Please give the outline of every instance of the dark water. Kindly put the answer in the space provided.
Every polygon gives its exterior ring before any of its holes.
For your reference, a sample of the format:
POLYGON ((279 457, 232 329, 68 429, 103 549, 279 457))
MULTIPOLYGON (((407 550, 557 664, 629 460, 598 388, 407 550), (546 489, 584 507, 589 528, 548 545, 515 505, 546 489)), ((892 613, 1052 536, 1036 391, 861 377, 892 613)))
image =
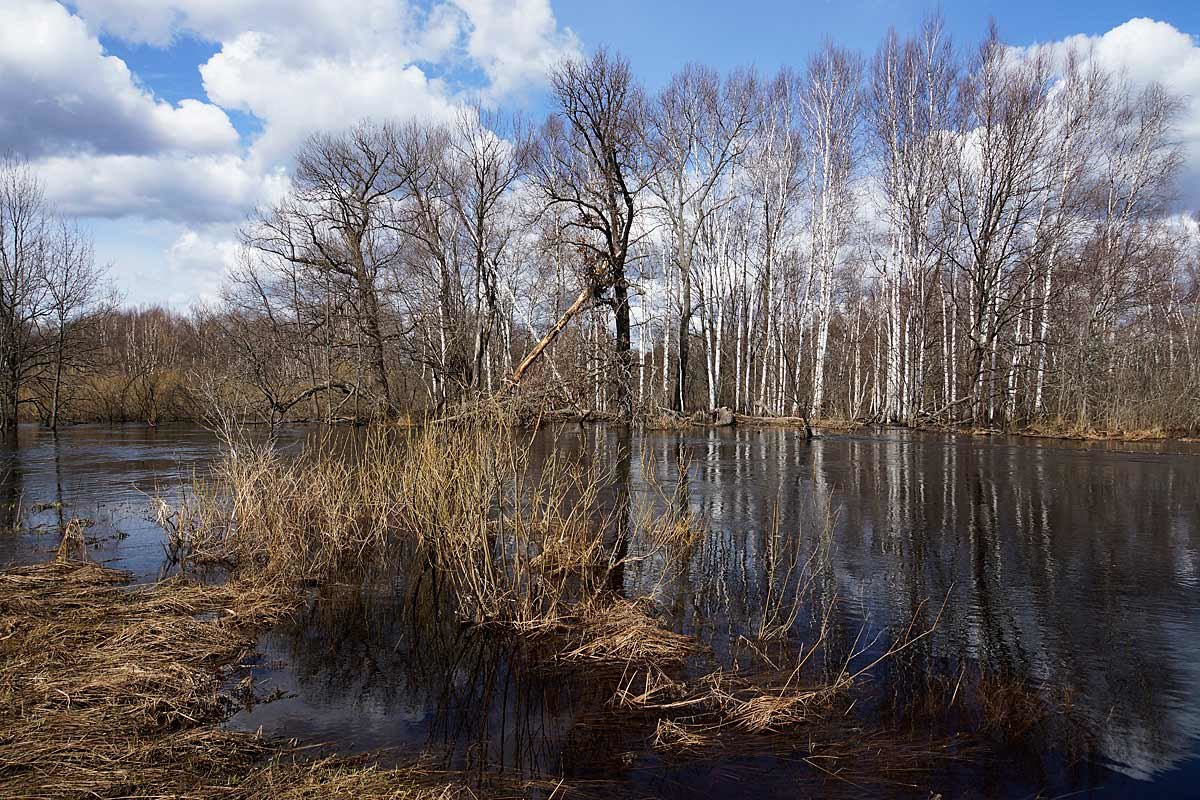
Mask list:
MULTIPOLYGON (((765 534, 774 524, 798 537, 814 537, 827 513, 833 517, 826 586, 842 636, 886 643, 912 619, 944 609, 933 634, 902 657, 874 670, 854 718, 915 730, 923 724, 900 699, 919 695, 906 678, 913 663, 948 686, 983 674, 1056 700, 1053 713, 1017 733, 990 730, 986 713, 968 707, 926 726, 938 735, 988 729, 958 755, 886 786, 820 780, 811 767, 782 752, 726 752, 699 758, 665 758, 646 745, 653 727, 610 711, 611 679, 578 671, 548 671, 520 648, 464 627, 440 611, 436 585, 399 579, 365 592, 351 586, 325 588, 299 617, 264 636, 252 670, 259 695, 278 690, 283 698, 239 712, 230 724, 350 751, 430 752, 454 768, 600 784, 604 795, 669 797, 928 796, 959 797, 1200 797, 1200 448, 1181 443, 1101 445, 892 431, 826 436, 808 444, 792 430, 736 430, 635 434, 598 426, 539 433, 534 460, 558 451, 597 462, 615 478, 605 498, 664 511, 683 506, 705 519, 707 532, 691 562, 691 575, 664 585, 652 562, 635 563, 619 577, 627 596, 652 595, 671 626, 711 643, 720 662, 760 589, 765 534)), ((53 435, 25 428, 18 447, 0 450, 0 524, 0 559, 3 564, 46 559, 64 519, 87 517, 95 557, 152 580, 168 567, 147 494, 176 497, 220 450, 212 436, 198 429, 75 428, 53 435)), ((285 437, 294 447, 308 434, 293 430, 285 437)))

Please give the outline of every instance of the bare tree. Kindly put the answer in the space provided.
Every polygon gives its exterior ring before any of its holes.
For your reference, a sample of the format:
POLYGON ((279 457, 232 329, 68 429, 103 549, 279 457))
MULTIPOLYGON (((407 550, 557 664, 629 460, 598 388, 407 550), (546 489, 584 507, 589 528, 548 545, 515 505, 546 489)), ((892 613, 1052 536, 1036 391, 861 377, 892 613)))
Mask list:
POLYGON ((751 71, 734 72, 723 83, 715 71, 702 66, 689 65, 675 75, 648 111, 645 130, 650 157, 653 161, 648 188, 654 196, 656 210, 664 219, 670 233, 672 258, 679 280, 676 364, 672 402, 677 411, 687 410, 687 380, 691 321, 695 312, 692 296, 694 258, 701 229, 712 213, 734 199, 735 193, 720 185, 730 180, 732 172, 748 146, 760 104, 757 79, 751 71))
MULTIPOLYGON (((1039 273, 1034 300, 1029 304, 1028 335, 1036 357, 1033 367, 1033 388, 1030 410, 1034 415, 1042 413, 1049 353, 1052 304, 1060 287, 1054 276, 1066 260, 1075 257, 1080 239, 1088 226, 1089 208, 1094 192, 1097 145, 1104 135, 1103 120, 1111 86, 1110 77, 1093 62, 1088 64, 1078 51, 1072 49, 1064 58, 1061 78, 1050 98, 1050 134, 1055 144, 1048 152, 1053 183, 1044 199, 1036 233, 1047 245, 1038 248, 1045 260, 1033 265, 1039 273), (1039 319, 1035 330, 1033 321, 1035 312, 1039 319)), ((1015 363, 1010 375, 1009 415, 1016 413, 1015 383, 1020 364, 1015 363)))
POLYGON ((45 279, 54 341, 51 347, 50 396, 46 417, 46 425, 53 430, 58 428, 65 372, 84 370, 95 365, 99 342, 95 334, 100 317, 115 307, 115 298, 104 290, 107 269, 95 263, 94 250, 90 237, 73 224, 58 222, 51 241, 50 259, 45 279))
POLYGON ((0 161, 0 429, 12 429, 16 427, 23 386, 41 364, 43 353, 36 336, 38 328, 50 312, 45 276, 48 268, 52 219, 42 188, 26 164, 10 157, 0 161))
MULTIPOLYGON (((868 110, 872 152, 879 166, 877 174, 885 231, 881 293, 883 302, 881 328, 883 417, 895 423, 912 419, 914 387, 925 385, 926 298, 940 269, 946 231, 939 213, 952 147, 946 133, 954 129, 956 64, 941 18, 935 15, 925 20, 917 37, 902 42, 892 30, 874 54, 868 110)), ((955 403, 953 356, 956 346, 952 316, 944 312, 943 380, 947 405, 955 403)), ((942 296, 943 311, 953 302, 952 293, 942 296)))
POLYGON ((549 206, 568 209, 556 234, 573 247, 580 260, 579 268, 582 288, 575 302, 516 369, 511 379, 514 385, 569 319, 591 303, 610 307, 614 315, 618 410, 623 419, 632 417, 631 320, 627 270, 640 205, 639 194, 645 182, 646 160, 641 132, 643 104, 641 89, 633 82, 627 61, 602 49, 588 61, 563 63, 551 78, 558 111, 546 122, 534 162, 533 178, 549 206))
POLYGON ((1049 61, 1041 51, 1017 60, 1011 59, 993 26, 959 88, 958 141, 947 183, 947 201, 953 224, 960 234, 943 248, 944 255, 957 269, 967 285, 966 307, 970 347, 969 376, 974 420, 990 422, 994 420, 1000 338, 1018 317, 1034 280, 1033 271, 1022 268, 1040 259, 1046 242, 1033 235, 1043 194, 1053 181, 1045 151, 1050 147, 1048 105, 1051 77, 1049 61))
POLYGON ((291 198, 260 214, 246 232, 245 243, 267 257, 333 277, 347 291, 344 298, 363 337, 363 343, 380 401, 386 413, 395 412, 397 399, 388 364, 389 342, 394 338, 389 323, 384 289, 386 276, 397 267, 401 254, 384 222, 394 195, 410 176, 396 173, 396 133, 390 126, 363 122, 343 135, 315 135, 305 144, 297 158, 291 198))
POLYGON ((475 325, 469 381, 470 388, 476 391, 483 389, 490 343, 499 320, 501 308, 499 277, 513 237, 519 233, 512 194, 514 185, 523 177, 530 157, 531 141, 519 119, 505 119, 476 105, 460 112, 449 140, 450 163, 449 200, 461 226, 473 273, 473 313, 475 325))
POLYGON ((803 277, 788 273, 789 262, 793 262, 798 234, 795 228, 804 192, 804 146, 800 131, 800 79, 793 71, 783 68, 766 88, 762 110, 755 128, 740 191, 750 198, 750 217, 758 231, 754 238, 758 268, 757 315, 764 320, 756 328, 761 365, 760 371, 758 407, 766 409, 769 383, 775 383, 775 411, 783 411, 786 377, 791 372, 791 404, 796 411, 799 407, 796 386, 796 355, 803 346, 802 332, 792 343, 785 343, 785 319, 791 316, 800 319, 806 315, 808 288, 803 277), (773 378, 766 365, 773 346, 776 369, 773 378))
POLYGON ((854 198, 851 184, 856 166, 862 63, 856 55, 827 43, 810 62, 801 102, 805 140, 810 163, 808 171, 811 209, 810 240, 811 273, 817 276, 818 293, 810 415, 817 417, 823 410, 829 331, 833 313, 834 272, 848 239, 854 214, 854 198))

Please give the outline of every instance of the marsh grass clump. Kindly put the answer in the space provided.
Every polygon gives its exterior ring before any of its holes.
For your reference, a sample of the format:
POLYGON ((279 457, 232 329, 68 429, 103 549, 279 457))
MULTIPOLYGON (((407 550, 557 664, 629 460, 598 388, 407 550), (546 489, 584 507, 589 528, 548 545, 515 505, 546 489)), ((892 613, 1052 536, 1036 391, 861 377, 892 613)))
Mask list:
POLYGON ((312 443, 296 456, 287 456, 264 444, 233 445, 208 479, 194 481, 189 496, 176 507, 159 501, 159 520, 168 533, 171 549, 188 566, 220 565, 244 576, 252 575, 283 585, 320 580, 335 574, 347 564, 361 562, 379 551, 387 542, 387 533, 398 525, 395 493, 404 477, 404 463, 389 432, 371 433, 359 454, 344 452, 328 437, 312 443))
MULTIPOLYGON (((821 591, 830 573, 830 556, 837 513, 827 505, 821 512, 821 527, 812 543, 808 543, 802 531, 782 529, 777 503, 764 533, 763 562, 763 597, 760 611, 754 625, 754 636, 760 641, 784 640, 790 635, 805 609, 815 612, 820 605, 821 591)), ((826 618, 833 604, 831 599, 824 608, 826 618)))
MULTIPOLYGON (((501 626, 524 634, 557 637, 568 658, 580 660, 675 657, 685 637, 663 630, 641 604, 624 603, 613 589, 614 578, 627 564, 648 554, 629 555, 625 536, 614 534, 613 510, 599 501, 608 476, 582 461, 552 456, 533 464, 527 444, 505 431, 461 421, 454 425, 432 425, 410 430, 371 430, 362 441, 339 449, 318 441, 293 458, 263 447, 233 447, 210 481, 197 482, 191 496, 177 509, 161 503, 159 516, 182 560, 193 565, 220 564, 238 578, 289 587, 342 579, 387 564, 396 569, 431 569, 449 584, 454 614, 471 624, 501 626)), ((674 539, 690 536, 686 525, 672 527, 674 539)))
MULTIPOLYGON (((459 420, 455 425, 430 425, 405 431, 373 430, 354 447, 337 449, 318 443, 293 458, 257 448, 234 448, 212 483, 202 487, 169 523, 179 546, 194 561, 223 563, 240 575, 284 585, 323 580, 389 559, 430 569, 449 584, 452 609, 462 621, 554 640, 560 662, 599 663, 650 670, 663 675, 703 649, 698 641, 661 623, 652 598, 661 586, 689 581, 694 558, 706 539, 705 527, 686 504, 686 485, 659 491, 661 504, 678 510, 664 514, 626 500, 600 502, 611 477, 584 462, 555 455, 533 464, 526 441, 492 425, 459 420), (623 577, 631 569, 645 578, 642 597, 624 598, 623 577)), ((777 511, 764 530, 758 600, 746 622, 748 634, 762 646, 788 642, 797 632, 802 615, 818 614, 796 674, 822 645, 835 600, 825 591, 835 514, 827 508, 815 537, 784 529, 777 511)), ((817 701, 858 677, 847 673, 810 692, 788 681, 748 698, 742 689, 717 698, 710 690, 705 702, 722 706, 724 719, 746 729, 766 729, 805 716, 817 701)), ((680 481, 688 468, 681 456, 680 481)))
POLYGON ((682 724, 670 719, 662 718, 657 721, 651 744, 655 749, 680 754, 702 754, 716 747, 717 740, 712 729, 705 726, 682 724))
POLYGON ((611 663, 661 668, 667 666, 681 664, 687 656, 696 651, 696 643, 691 637, 665 629, 647 609, 647 602, 616 598, 602 605, 592 604, 576 612, 574 618, 569 620, 567 637, 578 644, 562 653, 562 658, 567 661, 611 663))

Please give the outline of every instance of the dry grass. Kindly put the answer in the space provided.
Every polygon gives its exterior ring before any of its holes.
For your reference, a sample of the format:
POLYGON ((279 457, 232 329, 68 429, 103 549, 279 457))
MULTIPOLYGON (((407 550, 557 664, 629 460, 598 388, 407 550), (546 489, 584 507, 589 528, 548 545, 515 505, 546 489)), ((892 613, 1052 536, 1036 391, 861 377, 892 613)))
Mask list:
MULTIPOLYGON (((331 758, 311 763, 298 763, 288 760, 279 761, 253 770, 245 777, 240 787, 230 787, 230 795, 243 797, 247 800, 324 800, 331 798, 343 800, 477 800, 481 795, 458 775, 431 770, 418 765, 399 768, 382 768, 368 758, 350 759, 331 758)), ((521 796, 516 790, 489 792, 487 796, 521 796)))
POLYGON ((973 681, 971 705, 979 716, 976 726, 981 731, 1009 742, 1016 741, 1050 725, 1064 729, 1077 738, 1078 728, 1075 718, 1073 693, 1068 686, 1036 687, 1025 680, 982 673, 973 681))
MULTIPOLYGON (((700 726, 712 737, 775 735, 800 728, 825 725, 831 717, 843 716, 854 703, 849 694, 877 665, 902 653, 932 633, 944 612, 945 602, 930 626, 918 632, 916 628, 920 608, 905 631, 886 648, 877 648, 878 640, 856 641, 839 668, 814 680, 806 669, 821 652, 830 628, 829 611, 821 621, 816 637, 793 651, 786 648, 772 658, 749 642, 764 667, 752 672, 716 669, 691 682, 678 682, 662 669, 645 671, 628 677, 617 692, 617 704, 659 713, 692 727, 700 726)), ((670 735, 658 738, 663 742, 673 741, 670 735)))
POLYGON ((595 662, 656 667, 660 668, 681 663, 689 654, 695 651, 696 644, 690 637, 664 629, 645 609, 645 603, 615 598, 611 602, 583 607, 567 623, 568 639, 577 643, 563 652, 562 657, 565 661, 595 662))
POLYGON ((1171 432, 1161 425, 1120 427, 1098 429, 1088 424, 1057 418, 1036 421, 1025 428, 1016 431, 1019 435, 1032 437, 1095 441, 1157 441, 1171 438, 1171 432))
POLYGON ((175 580, 147 590, 124 591, 125 574, 89 563, 62 559, 49 564, 11 569, 0 575, 0 616, 3 627, 0 657, 0 795, 28 797, 121 796, 141 787, 157 786, 172 791, 254 755, 259 748, 224 731, 199 724, 219 718, 222 712, 216 697, 220 667, 236 659, 249 643, 253 632, 276 616, 283 605, 275 599, 242 592, 238 586, 198 586, 175 580))
POLYGON ((210 480, 195 482, 192 495, 177 509, 160 502, 159 518, 169 534, 173 547, 188 564, 219 564, 283 584, 326 578, 340 571, 347 562, 357 562, 384 548, 390 531, 400 524, 398 506, 394 496, 406 477, 402 454, 386 431, 378 431, 368 440, 363 457, 353 461, 333 452, 332 440, 315 441, 298 457, 292 460, 264 445, 232 445, 210 480))
MULTIPOLYGON (((306 761, 287 745, 219 727, 229 707, 219 694, 223 668, 238 661, 259 631, 287 609, 290 598, 264 593, 260 584, 197 585, 176 578, 148 588, 126 589, 127 574, 90 563, 63 559, 48 564, 10 569, 0 574, 0 796, 27 798, 104 798, 159 797, 261 800, 392 798, 399 800, 443 800, 480 796, 460 776, 417 765, 384 769, 368 758, 306 761)), ((488 796, 523 796, 523 786, 497 786, 488 796)))
MULTIPOLYGON (((474 624, 499 625, 529 635, 556 635, 568 661, 676 659, 685 638, 661 629, 640 604, 622 602, 613 592, 613 576, 633 560, 650 558, 649 554, 628 555, 620 536, 612 537, 612 511, 602 512, 599 498, 607 478, 593 468, 555 457, 532 464, 527 446, 503 430, 461 422, 456 424, 427 426, 411 431, 372 431, 358 448, 343 453, 317 442, 295 459, 258 447, 233 447, 211 482, 197 483, 190 499, 177 510, 160 503, 160 521, 169 530, 174 548, 187 563, 220 563, 246 579, 282 586, 320 582, 384 562, 428 564, 449 582, 459 618, 474 624)), ((657 548, 696 536, 693 520, 646 523, 666 532, 657 548)))
MULTIPOLYGON (((782 640, 789 636, 803 609, 813 607, 824 579, 828 576, 836 512, 826 504, 823 511, 821 528, 810 546, 802 530, 786 531, 781 528, 778 502, 773 510, 770 527, 767 531, 763 557, 765 595, 760 613, 755 624, 755 635, 759 641, 782 640)), ((826 608, 826 617, 830 609, 826 608)))
POLYGON ((711 729, 704 726, 683 724, 667 719, 658 719, 651 744, 654 748, 675 753, 698 754, 709 751, 717 746, 718 740, 711 729))
MULTIPOLYGON (((878 726, 862 727, 850 714, 854 702, 844 693, 850 684, 801 686, 795 683, 795 675, 760 675, 753 677, 718 672, 710 674, 687 696, 656 706, 660 714, 649 744, 662 755, 673 759, 702 760, 724 756, 781 758, 805 763, 812 772, 795 776, 798 787, 810 781, 818 796, 843 796, 836 790, 845 789, 850 797, 874 795, 868 787, 895 786, 917 789, 937 764, 969 756, 973 748, 960 737, 934 736, 878 726)), ((665 693, 678 692, 680 687, 669 683, 652 693, 661 701, 665 693)))
POLYGON ((674 431, 685 430, 693 426, 690 417, 667 409, 645 409, 640 415, 638 420, 642 428, 649 431, 674 431))

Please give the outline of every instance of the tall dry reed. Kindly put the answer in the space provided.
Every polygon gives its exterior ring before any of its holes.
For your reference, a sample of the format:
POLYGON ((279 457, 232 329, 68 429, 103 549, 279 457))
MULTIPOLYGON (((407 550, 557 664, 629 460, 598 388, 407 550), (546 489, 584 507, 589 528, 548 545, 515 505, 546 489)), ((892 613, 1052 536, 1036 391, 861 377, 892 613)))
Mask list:
POLYGON ((494 426, 463 424, 432 425, 410 430, 370 429, 362 440, 348 445, 321 439, 293 457, 264 446, 233 446, 210 480, 196 482, 190 497, 176 509, 160 503, 160 518, 181 558, 194 564, 219 563, 237 573, 284 585, 317 582, 387 563, 396 569, 428 564, 450 582, 459 613, 468 621, 502 623, 530 630, 545 629, 586 614, 611 591, 611 576, 627 557, 599 498, 607 477, 598 470, 557 456, 533 464, 527 443, 494 426))

